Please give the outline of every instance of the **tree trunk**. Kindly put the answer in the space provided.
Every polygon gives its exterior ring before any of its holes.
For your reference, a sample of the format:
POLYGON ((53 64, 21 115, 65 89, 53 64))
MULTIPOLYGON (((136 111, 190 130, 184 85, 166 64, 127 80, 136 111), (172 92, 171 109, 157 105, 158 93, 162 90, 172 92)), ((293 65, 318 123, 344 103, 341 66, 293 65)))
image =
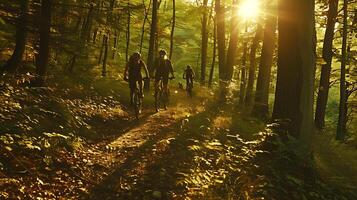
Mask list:
POLYGON ((329 0, 329 9, 327 15, 327 22, 323 46, 322 56, 325 62, 322 66, 321 71, 320 83, 319 88, 316 105, 315 118, 315 125, 318 129, 322 129, 324 127, 325 115, 326 108, 330 84, 330 78, 332 58, 333 56, 332 48, 334 36, 335 25, 337 17, 338 7, 338 0, 329 0))
POLYGON ((208 7, 208 0, 203 0, 203 13, 201 34, 202 34, 201 47, 201 73, 200 80, 202 85, 204 85, 205 84, 206 74, 207 54, 208 38, 207 24, 208 12, 207 5, 208 7))
POLYGON ((115 31, 113 41, 113 45, 112 58, 114 61, 115 57, 115 56, 117 52, 118 37, 118 31, 116 28, 115 31))
POLYGON ((97 39, 98 29, 99 28, 96 28, 93 34, 93 39, 92 40, 93 44, 95 44, 97 39))
POLYGON ((19 16, 16 21, 16 45, 13 53, 11 57, 3 68, 3 71, 15 72, 18 68, 22 60, 25 50, 27 34, 27 27, 26 29, 27 23, 27 18, 29 7, 29 0, 19 0, 20 6, 20 12, 19 16))
POLYGON ((345 0, 343 2, 343 23, 342 44, 342 55, 341 62, 340 83, 340 95, 339 110, 338 125, 337 123, 336 139, 341 141, 345 139, 346 135, 347 109, 347 95, 346 90, 347 92, 346 83, 346 76, 345 78, 346 72, 347 50, 347 16, 348 18, 347 7, 348 2, 349 1, 345 0))
POLYGON ((278 27, 279 34, 278 41, 278 59, 277 78, 275 98, 273 113, 273 119, 286 119, 290 121, 288 129, 289 133, 300 140, 302 147, 308 146, 311 141, 311 137, 313 130, 313 98, 315 65, 313 36, 314 38, 314 1, 287 0, 279 2, 278 27))
POLYGON ((103 59, 102 72, 102 76, 105 77, 107 73, 107 65, 106 67, 107 61, 108 45, 108 37, 106 34, 104 37, 104 52, 103 59))
POLYGON ((238 40, 238 33, 239 35, 238 26, 238 15, 237 11, 238 5, 238 0, 233 0, 232 5, 232 12, 231 16, 232 16, 231 20, 230 35, 230 40, 227 55, 225 69, 225 80, 231 80, 233 73, 233 68, 236 62, 236 55, 238 40))
MULTIPOLYGON (((244 104, 246 93, 246 73, 247 65, 246 67, 247 51, 247 41, 244 41, 243 46, 243 52, 242 63, 241 72, 240 89, 239 104, 242 108, 244 105, 244 104)), ((245 28, 245 34, 247 34, 248 29, 248 25, 246 21, 245 28)))
POLYGON ((273 58, 275 47, 275 41, 276 33, 275 35, 277 19, 275 15, 269 15, 265 21, 264 34, 263 43, 260 61, 257 82, 256 86, 255 99, 252 114, 257 117, 264 120, 268 119, 269 111, 269 102, 268 104, 269 96, 270 79, 271 73, 271 69, 273 62, 273 58))
POLYGON ((91 4, 88 12, 84 22, 82 26, 81 35, 80 33, 81 37, 81 38, 83 41, 88 40, 90 39, 89 34, 90 36, 90 32, 89 28, 90 30, 92 23, 92 17, 93 19, 92 15, 94 7, 93 4, 91 4))
POLYGON ((145 8, 144 9, 144 17, 141 31, 140 44, 140 53, 142 53, 143 43, 145 32, 145 27, 148 16, 149 11, 148 13, 149 9, 150 10, 152 0, 149 1, 149 4, 147 9, 145 6, 145 0, 143 0, 143 4, 145 8))
POLYGON ((170 47, 169 56, 170 60, 172 58, 173 50, 174 37, 174 33, 176 22, 176 1, 174 0, 172 0, 173 6, 172 21, 172 25, 170 37, 170 47))
MULTIPOLYGON (((147 65, 148 63, 149 72, 152 73, 154 67, 154 63, 155 51, 154 53, 155 47, 155 41, 157 37, 157 26, 158 20, 157 16, 158 4, 158 0, 153 0, 152 11, 152 17, 151 26, 149 43, 148 58, 147 65)), ((149 90, 150 85, 150 81, 146 79, 145 84, 145 89, 148 90, 149 90)))
POLYGON ((127 35, 126 40, 127 38, 126 45, 126 63, 128 63, 129 59, 129 55, 130 39, 131 39, 130 34, 130 29, 131 17, 131 13, 129 7, 129 1, 128 4, 128 9, 127 7, 128 11, 127 26, 127 32, 126 37, 127 35))
POLYGON ((45 80, 46 73, 48 65, 50 49, 49 48, 50 39, 51 17, 52 4, 52 0, 42 0, 41 3, 41 11, 39 29, 40 38, 39 45, 39 57, 36 68, 36 72, 38 77, 36 84, 36 85, 41 86, 44 84, 45 80))
POLYGON ((211 67, 210 71, 209 78, 208 86, 211 87, 212 87, 213 78, 214 70, 216 59, 217 41, 217 37, 216 39, 217 33, 217 28, 216 21, 214 18, 214 22, 213 39, 213 51, 211 67))
POLYGON ((100 65, 102 62, 103 57, 103 53, 105 45, 105 39, 106 35, 103 35, 102 45, 101 48, 99 57, 98 61, 98 65, 100 65))
POLYGON ((217 27, 217 40, 218 50, 219 70, 219 79, 222 80, 226 80, 227 75, 226 77, 225 60, 225 9, 224 0, 223 1, 223 5, 221 5, 221 0, 215 0, 216 19, 217 27))
POLYGON ((261 40, 262 30, 261 24, 258 23, 256 33, 251 46, 249 58, 250 62, 249 63, 249 68, 248 81, 246 95, 245 105, 248 109, 249 108, 252 106, 254 98, 253 91, 254 83, 255 79, 256 65, 256 51, 258 47, 260 40, 261 40))

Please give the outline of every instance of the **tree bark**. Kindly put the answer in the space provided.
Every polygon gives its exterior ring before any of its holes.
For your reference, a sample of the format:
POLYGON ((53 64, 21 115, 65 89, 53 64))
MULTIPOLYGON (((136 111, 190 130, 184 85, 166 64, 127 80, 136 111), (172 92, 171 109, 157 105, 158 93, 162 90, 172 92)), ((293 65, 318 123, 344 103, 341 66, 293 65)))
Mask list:
POLYGON ((16 21, 16 43, 14 51, 12 55, 3 68, 3 71, 14 72, 18 69, 19 66, 22 61, 23 55, 25 51, 26 42, 27 36, 27 27, 26 27, 28 22, 27 18, 29 9, 29 0, 19 0, 20 6, 20 12, 18 17, 16 21))
POLYGON ((129 55, 130 39, 131 39, 130 34, 130 30, 131 16, 131 12, 129 8, 129 1, 128 4, 128 9, 127 7, 128 11, 127 9, 128 14, 127 19, 127 27, 126 40, 127 38, 126 45, 126 63, 128 63, 129 59, 129 55))
POLYGON ((231 20, 230 35, 230 40, 227 55, 226 62, 225 77, 226 75, 225 80, 231 80, 233 73, 233 68, 236 62, 236 55, 238 40, 238 33, 239 35, 238 26, 238 15, 237 11, 238 5, 238 0, 234 0, 232 3, 232 12, 231 16, 232 16, 231 20))
POLYGON ((269 15, 265 21, 264 34, 263 43, 260 61, 259 68, 258 76, 257 80, 255 97, 253 109, 252 114, 257 117, 264 120, 268 119, 269 111, 269 102, 268 104, 269 96, 269 89, 270 85, 271 69, 273 62, 273 57, 275 48, 276 34, 275 35, 277 19, 275 15, 269 15))
POLYGON ((83 41, 89 41, 90 39, 90 29, 92 25, 93 12, 94 8, 93 4, 91 4, 88 12, 84 22, 82 28, 80 36, 83 41))
POLYGON ((39 29, 40 36, 39 47, 39 57, 36 68, 36 71, 38 78, 36 82, 36 85, 41 86, 44 84, 45 80, 46 73, 48 65, 50 49, 49 50, 50 39, 51 17, 52 4, 52 0, 42 0, 41 3, 41 9, 39 29))
MULTIPOLYGON (((247 82, 246 77, 246 73, 247 65, 246 67, 247 51, 247 41, 244 41, 243 46, 243 55, 242 59, 241 76, 239 96, 239 106, 243 107, 244 105, 245 98, 246 94, 246 88, 247 82)), ((247 22, 246 21, 245 28, 245 34, 247 34, 248 28, 247 22)))
POLYGON ((225 53, 225 27, 225 9, 224 0, 223 1, 223 5, 221 5, 221 0, 215 0, 216 21, 217 25, 217 40, 218 50, 219 70, 219 79, 222 80, 226 80, 226 72, 225 65, 226 65, 225 58, 226 60, 225 53))
POLYGON ((330 84, 330 78, 332 58, 333 56, 332 48, 334 36, 335 25, 337 17, 338 7, 338 0, 329 0, 329 9, 327 15, 327 22, 324 39, 323 47, 322 56, 325 62, 322 66, 321 71, 320 83, 319 88, 316 105, 315 118, 315 124, 316 128, 321 129, 324 127, 325 118, 325 114, 328 97, 329 90, 330 84))
MULTIPOLYGON (((149 3, 148 8, 145 7, 144 9, 144 17, 141 31, 140 44, 140 53, 142 53, 143 43, 145 32, 145 27, 148 16, 149 10, 150 9, 152 0, 150 0, 149 3)), ((143 5, 145 6, 145 0, 143 0, 143 5)))
POLYGON ((208 4, 208 0, 203 0, 203 3, 202 8, 203 6, 202 13, 202 22, 201 33, 202 37, 201 44, 201 73, 200 80, 202 85, 206 84, 205 83, 206 75, 207 55, 208 39, 207 23, 208 19, 208 10, 207 8, 208 4))
POLYGON ((214 70, 216 59, 217 43, 216 45, 217 41, 217 37, 216 39, 217 33, 217 29, 216 20, 215 18, 213 19, 214 21, 213 39, 213 51, 211 67, 210 71, 209 78, 208 86, 211 87, 212 87, 213 78, 214 70))
POLYGON ((172 13, 173 11, 172 16, 172 25, 170 37, 170 47, 169 56, 170 60, 171 60, 173 52, 174 35, 174 34, 176 22, 176 1, 174 0, 172 0, 173 8, 172 13))
POLYGON ((107 65, 106 67, 107 62, 108 46, 108 37, 109 36, 105 35, 103 40, 105 41, 103 41, 104 47, 103 63, 102 68, 102 75, 104 78, 107 74, 107 65))
POLYGON ((278 59, 277 78, 275 98, 273 113, 273 119, 281 119, 290 121, 288 129, 289 133, 300 140, 302 146, 308 146, 311 141, 311 137, 313 130, 313 101, 314 79, 315 65, 313 36, 314 38, 314 1, 286 0, 279 2, 278 17, 278 29, 279 33, 278 42, 278 59))
POLYGON ((343 22, 342 43, 342 53, 341 62, 340 83, 340 95, 339 110, 338 125, 337 123, 336 139, 341 141, 345 139, 346 135, 347 109, 347 95, 346 90, 347 92, 346 83, 346 72, 347 50, 347 19, 348 15, 347 10, 348 1, 344 0, 343 3, 343 22))
POLYGON ((251 45, 249 61, 249 66, 248 81, 246 95, 245 106, 249 108, 252 106, 254 98, 253 90, 255 78, 256 66, 256 53, 260 40, 261 40, 262 30, 261 24, 258 23, 256 33, 251 45))
MULTIPOLYGON (((158 19, 157 15, 158 5, 158 0, 153 0, 152 11, 152 17, 151 26, 149 43, 148 58, 147 65, 148 63, 148 69, 151 74, 152 72, 154 67, 155 47, 155 41, 157 37, 157 27, 158 19)), ((150 85, 150 81, 146 79, 145 84, 145 89, 148 90, 149 90, 150 85)))

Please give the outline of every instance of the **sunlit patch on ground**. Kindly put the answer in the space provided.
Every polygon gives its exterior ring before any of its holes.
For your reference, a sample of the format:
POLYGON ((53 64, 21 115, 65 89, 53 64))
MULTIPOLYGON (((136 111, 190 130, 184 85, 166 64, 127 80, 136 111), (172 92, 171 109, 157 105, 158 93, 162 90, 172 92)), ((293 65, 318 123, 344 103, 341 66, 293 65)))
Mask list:
POLYGON ((217 116, 213 121, 213 127, 219 129, 229 129, 231 127, 232 121, 232 117, 230 116, 217 116))

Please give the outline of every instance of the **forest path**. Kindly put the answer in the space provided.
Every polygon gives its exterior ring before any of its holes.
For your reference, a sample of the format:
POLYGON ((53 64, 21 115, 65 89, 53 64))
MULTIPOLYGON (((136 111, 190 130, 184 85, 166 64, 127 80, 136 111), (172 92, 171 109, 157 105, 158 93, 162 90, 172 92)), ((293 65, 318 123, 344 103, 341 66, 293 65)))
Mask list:
MULTIPOLYGON (((98 147, 104 151, 108 151, 111 158, 116 164, 112 165, 109 173, 98 183, 94 187, 91 191, 82 198, 85 199, 123 199, 168 198, 167 191, 171 191, 166 187, 175 187, 174 181, 169 184, 163 181, 174 180, 175 174, 175 170, 173 170, 182 159, 171 157, 176 150, 171 148, 171 144, 180 137, 180 132, 187 122, 189 118, 194 118, 206 112, 206 108, 207 100, 197 99, 199 98, 188 99, 182 95, 178 101, 173 103, 167 110, 161 110, 156 113, 152 111, 152 108, 145 108, 141 117, 138 121, 132 119, 122 130, 118 130, 118 134, 112 135, 99 143, 98 147), (167 173, 165 168, 169 166, 174 167, 167 173)), ((171 194, 170 199, 174 196, 171 194)))

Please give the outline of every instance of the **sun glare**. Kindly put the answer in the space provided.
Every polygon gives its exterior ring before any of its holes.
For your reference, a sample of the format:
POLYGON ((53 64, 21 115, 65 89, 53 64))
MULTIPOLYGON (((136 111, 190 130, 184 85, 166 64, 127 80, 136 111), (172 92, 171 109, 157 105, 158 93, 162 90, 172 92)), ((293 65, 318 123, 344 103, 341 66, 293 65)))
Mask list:
POLYGON ((238 10, 238 14, 246 19, 250 19, 255 18, 259 15, 260 10, 259 5, 259 1, 257 0, 245 0, 239 5, 238 10))

